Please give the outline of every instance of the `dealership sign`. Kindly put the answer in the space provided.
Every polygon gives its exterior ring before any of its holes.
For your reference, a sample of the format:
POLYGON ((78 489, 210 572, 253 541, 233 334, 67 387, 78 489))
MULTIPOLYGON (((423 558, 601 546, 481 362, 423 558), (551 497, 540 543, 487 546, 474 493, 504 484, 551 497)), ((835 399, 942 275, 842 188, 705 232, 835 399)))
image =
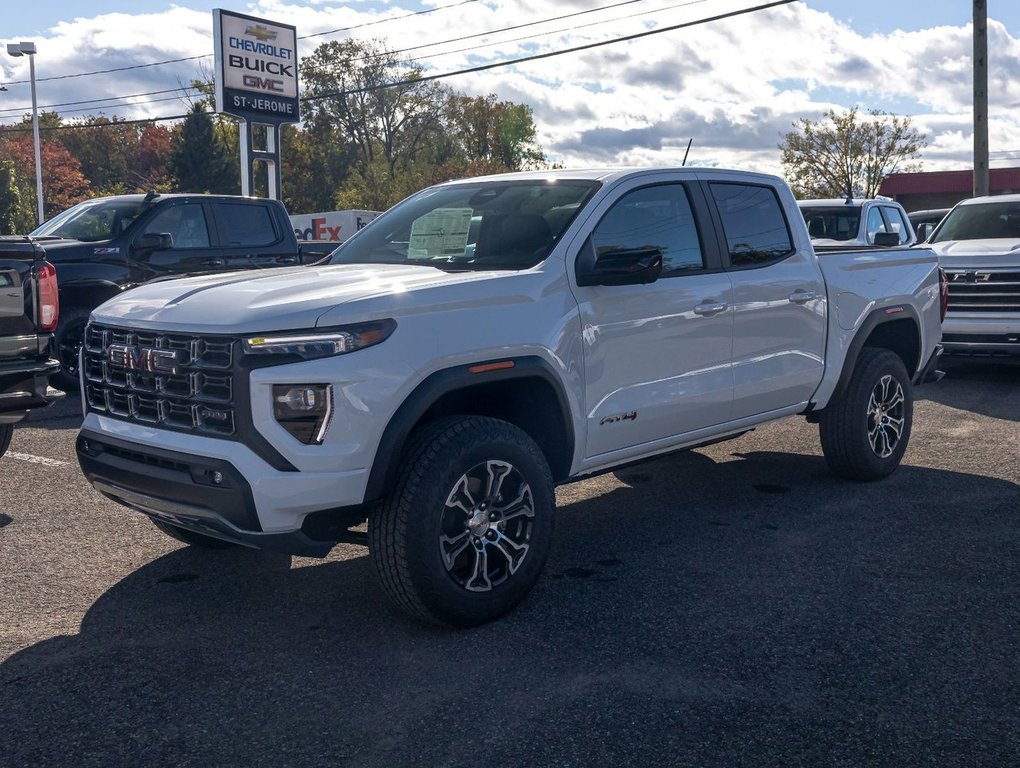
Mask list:
POLYGON ((250 121, 276 124, 299 121, 297 39, 295 27, 216 8, 213 12, 216 67, 216 108, 218 112, 233 115, 250 121))

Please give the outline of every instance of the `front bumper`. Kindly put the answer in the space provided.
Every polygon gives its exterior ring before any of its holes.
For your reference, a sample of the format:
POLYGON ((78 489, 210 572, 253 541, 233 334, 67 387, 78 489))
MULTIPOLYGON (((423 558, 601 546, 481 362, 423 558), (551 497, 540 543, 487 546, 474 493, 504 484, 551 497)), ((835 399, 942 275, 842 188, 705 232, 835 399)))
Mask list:
POLYGON ((947 354, 989 357, 1011 357, 1020 355, 1020 316, 1009 317, 961 314, 950 312, 943 322, 942 342, 947 354))
MULTIPOLYGON (((356 518, 357 505, 352 501, 337 503, 355 486, 364 484, 364 478, 346 473, 278 472, 239 444, 148 430, 146 440, 116 435, 102 426, 119 426, 126 434, 133 431, 129 425, 109 425, 109 421, 89 413, 77 440, 76 449, 80 467, 90 483, 105 496, 123 505, 185 529, 251 547, 313 557, 324 557, 342 536, 323 534, 323 515, 329 514, 331 523, 337 519, 356 518), (201 450, 212 443, 235 453, 234 457, 201 450)), ((336 532, 337 525, 330 525, 329 532, 336 532)))

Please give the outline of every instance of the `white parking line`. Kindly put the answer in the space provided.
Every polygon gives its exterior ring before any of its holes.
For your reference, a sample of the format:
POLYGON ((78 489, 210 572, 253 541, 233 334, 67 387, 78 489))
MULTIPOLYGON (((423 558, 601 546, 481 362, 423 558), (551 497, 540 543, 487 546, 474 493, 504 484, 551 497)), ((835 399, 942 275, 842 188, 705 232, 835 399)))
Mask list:
POLYGON ((17 460, 54 467, 68 466, 69 462, 62 461, 34 455, 8 451, 5 456, 17 460))

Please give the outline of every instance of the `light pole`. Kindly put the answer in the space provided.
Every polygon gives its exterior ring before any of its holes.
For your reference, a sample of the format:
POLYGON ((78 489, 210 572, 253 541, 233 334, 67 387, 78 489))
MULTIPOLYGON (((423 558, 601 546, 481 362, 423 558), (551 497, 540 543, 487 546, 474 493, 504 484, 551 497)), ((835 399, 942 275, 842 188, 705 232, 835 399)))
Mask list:
POLYGON ((17 57, 27 55, 29 59, 32 106, 36 181, 38 218, 38 224, 42 225, 44 218, 44 212, 40 142, 39 126, 37 105, 34 57, 37 51, 36 43, 23 41, 19 43, 7 43, 7 51, 9 55, 17 57))

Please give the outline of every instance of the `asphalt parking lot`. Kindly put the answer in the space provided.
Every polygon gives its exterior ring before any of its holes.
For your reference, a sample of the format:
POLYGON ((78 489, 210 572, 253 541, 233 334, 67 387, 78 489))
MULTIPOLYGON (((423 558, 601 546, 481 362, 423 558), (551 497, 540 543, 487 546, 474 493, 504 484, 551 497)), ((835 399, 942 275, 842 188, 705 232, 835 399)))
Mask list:
POLYGON ((386 608, 364 549, 343 545, 321 562, 238 549, 215 553, 181 547, 138 515, 102 499, 82 480, 72 453, 80 406, 67 401, 20 426, 0 467, 0 765, 5 766, 513 766, 1020 765, 1020 366, 954 363, 942 383, 918 390, 913 439, 902 468, 883 483, 857 484, 833 478, 823 464, 815 428, 798 418, 770 425, 738 439, 560 488, 556 540, 545 575, 529 599, 509 617, 472 631, 445 631, 416 625, 386 608))

